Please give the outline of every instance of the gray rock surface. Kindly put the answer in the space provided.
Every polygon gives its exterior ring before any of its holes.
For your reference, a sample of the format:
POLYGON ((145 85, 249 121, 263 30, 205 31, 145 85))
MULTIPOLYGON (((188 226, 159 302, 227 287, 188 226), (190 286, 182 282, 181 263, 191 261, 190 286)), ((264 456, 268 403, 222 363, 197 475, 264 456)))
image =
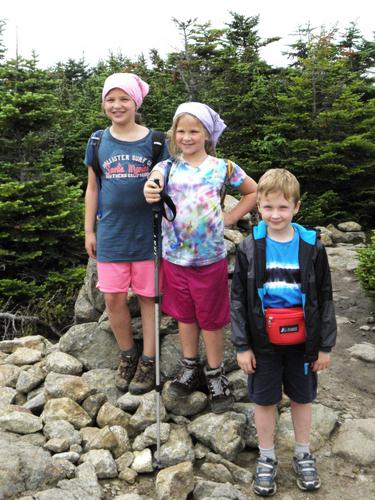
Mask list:
POLYGON ((233 460, 241 450, 242 451, 245 445, 244 435, 246 420, 244 415, 231 411, 219 415, 212 413, 199 416, 188 426, 189 432, 198 440, 213 450, 229 460, 233 460))
MULTIPOLYGON (((0 342, 0 419, 7 430, 0 430, 0 497, 30 499, 94 500, 101 498, 141 498, 145 500, 191 496, 195 499, 249 498, 255 459, 257 455, 257 439, 254 421, 254 404, 247 402, 247 376, 237 368, 235 351, 231 347, 229 326, 225 332, 225 366, 235 397, 233 411, 218 415, 207 413, 207 395, 198 392, 178 401, 168 395, 168 381, 164 386, 161 402, 160 447, 160 484, 156 487, 156 450, 157 436, 155 391, 139 396, 124 394, 115 387, 114 377, 118 359, 111 346, 116 347, 107 316, 100 309, 82 314, 76 331, 69 330, 56 346, 39 336, 0 342), (69 352, 60 350, 62 344, 69 352)), ((340 286, 333 285, 339 330, 337 355, 334 351, 332 369, 319 374, 318 400, 313 406, 312 448, 315 452, 323 482, 322 495, 329 497, 333 488, 338 497, 353 500, 358 496, 372 499, 371 480, 375 465, 375 442, 372 363, 374 358, 372 336, 373 312, 354 291, 358 285, 352 271, 357 265, 357 244, 336 242, 327 251, 332 269, 341 276, 340 286), (355 490, 355 496, 346 495, 355 490)), ((162 350, 161 355, 162 375, 175 373, 180 355, 180 345, 175 321, 162 316, 161 329, 162 350)), ((283 471, 285 460, 289 462, 294 440, 291 422, 289 399, 284 397, 278 409, 277 451, 283 471)), ((95 287, 95 280, 90 273, 84 296, 86 304, 100 303, 102 297, 95 287)), ((289 474, 280 473, 279 480, 279 497, 294 500, 289 474)), ((140 317, 134 317, 132 322, 136 337, 142 338, 140 317)), ((358 227, 349 225, 337 228, 344 234, 359 233, 358 227)), ((132 314, 139 314, 138 303, 133 295, 130 301, 132 314)), ((234 243, 244 236, 231 230, 226 234, 234 243)), ((204 345, 200 340, 200 359, 205 362, 204 345)))
POLYGON ((193 491, 194 487, 194 482, 193 467, 191 462, 183 462, 167 468, 159 472, 156 478, 155 486, 156 490, 156 495, 158 500, 169 500, 173 498, 184 499, 188 497, 189 493, 193 491))
POLYGON ((366 466, 375 463, 375 418, 348 420, 344 422, 339 430, 338 436, 333 445, 333 453, 341 456, 354 463, 366 466))
POLYGON ((75 357, 82 363, 86 370, 90 370, 100 368, 116 369, 118 364, 118 358, 120 350, 112 333, 109 333, 100 328, 97 323, 91 323, 79 324, 71 327, 65 335, 60 339, 59 346, 60 350, 75 357))

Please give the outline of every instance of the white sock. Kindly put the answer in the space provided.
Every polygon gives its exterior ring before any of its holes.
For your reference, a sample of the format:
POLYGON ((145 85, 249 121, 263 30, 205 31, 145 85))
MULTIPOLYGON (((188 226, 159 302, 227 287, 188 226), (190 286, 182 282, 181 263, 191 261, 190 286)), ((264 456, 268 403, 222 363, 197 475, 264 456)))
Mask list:
POLYGON ((274 446, 270 448, 263 448, 259 447, 260 457, 265 458, 269 458, 273 460, 276 460, 275 448, 274 446))
POLYGON ((310 447, 309 443, 297 443, 296 441, 294 449, 294 455, 298 457, 302 457, 306 452, 306 454, 310 454, 310 447))

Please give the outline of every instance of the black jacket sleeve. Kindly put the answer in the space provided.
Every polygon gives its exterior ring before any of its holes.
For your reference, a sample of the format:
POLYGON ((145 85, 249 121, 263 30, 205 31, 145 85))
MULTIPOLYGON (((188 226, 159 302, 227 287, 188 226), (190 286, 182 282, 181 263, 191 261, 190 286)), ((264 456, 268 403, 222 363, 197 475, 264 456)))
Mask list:
POLYGON ((243 352, 251 349, 251 345, 249 332, 248 309, 247 284, 248 260, 245 251, 244 242, 242 242, 237 249, 235 267, 232 280, 231 289, 231 323, 232 333, 231 340, 237 352, 243 352))
POLYGON ((337 328, 333 299, 332 290, 331 275, 326 250, 322 243, 319 242, 317 257, 315 264, 316 277, 317 283, 317 291, 320 313, 321 324, 320 335, 320 343, 319 350, 329 352, 336 342, 337 328))

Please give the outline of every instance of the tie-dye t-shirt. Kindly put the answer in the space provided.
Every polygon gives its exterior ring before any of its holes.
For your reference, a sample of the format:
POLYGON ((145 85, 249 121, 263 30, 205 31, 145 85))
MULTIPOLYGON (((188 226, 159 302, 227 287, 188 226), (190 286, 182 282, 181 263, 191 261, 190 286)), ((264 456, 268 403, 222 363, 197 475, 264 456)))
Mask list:
MULTIPOLYGON (((192 167, 182 160, 174 162, 170 169, 167 192, 176 205, 177 213, 175 220, 171 223, 163 219, 163 257, 170 262, 183 266, 204 266, 218 261, 226 257, 226 249, 224 241, 224 226, 222 210, 220 204, 220 192, 224 183, 237 189, 245 181, 246 173, 237 165, 233 163, 234 169, 232 175, 228 178, 226 160, 208 156, 199 167, 192 167)), ((161 162, 158 166, 165 169, 166 162, 161 162)))

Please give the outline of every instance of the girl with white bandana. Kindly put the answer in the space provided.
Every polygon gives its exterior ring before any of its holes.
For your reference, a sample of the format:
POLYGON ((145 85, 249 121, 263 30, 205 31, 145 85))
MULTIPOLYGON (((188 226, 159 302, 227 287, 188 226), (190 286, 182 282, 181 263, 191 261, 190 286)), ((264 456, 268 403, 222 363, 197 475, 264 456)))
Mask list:
POLYGON ((177 397, 183 397, 199 387, 201 380, 201 369, 198 358, 199 334, 202 330, 207 356, 207 364, 204 369, 212 411, 219 413, 230 409, 233 399, 223 367, 223 328, 229 321, 229 301, 226 250, 224 240, 224 226, 232 225, 256 205, 256 183, 237 165, 233 162, 233 170, 228 176, 227 161, 215 157, 215 146, 226 126, 218 114, 206 104, 195 102, 182 103, 177 109, 170 133, 170 152, 174 158, 171 166, 170 160, 158 163, 152 171, 144 189, 146 200, 150 203, 158 202, 167 176, 168 180, 166 191, 176 206, 177 214, 173 223, 163 219, 163 270, 165 279, 162 311, 178 320, 183 357, 180 370, 170 386, 170 392, 177 397), (224 183, 235 188, 243 195, 236 207, 227 213, 223 213, 221 206, 221 194, 224 183), (159 179, 160 187, 154 182, 159 179))

